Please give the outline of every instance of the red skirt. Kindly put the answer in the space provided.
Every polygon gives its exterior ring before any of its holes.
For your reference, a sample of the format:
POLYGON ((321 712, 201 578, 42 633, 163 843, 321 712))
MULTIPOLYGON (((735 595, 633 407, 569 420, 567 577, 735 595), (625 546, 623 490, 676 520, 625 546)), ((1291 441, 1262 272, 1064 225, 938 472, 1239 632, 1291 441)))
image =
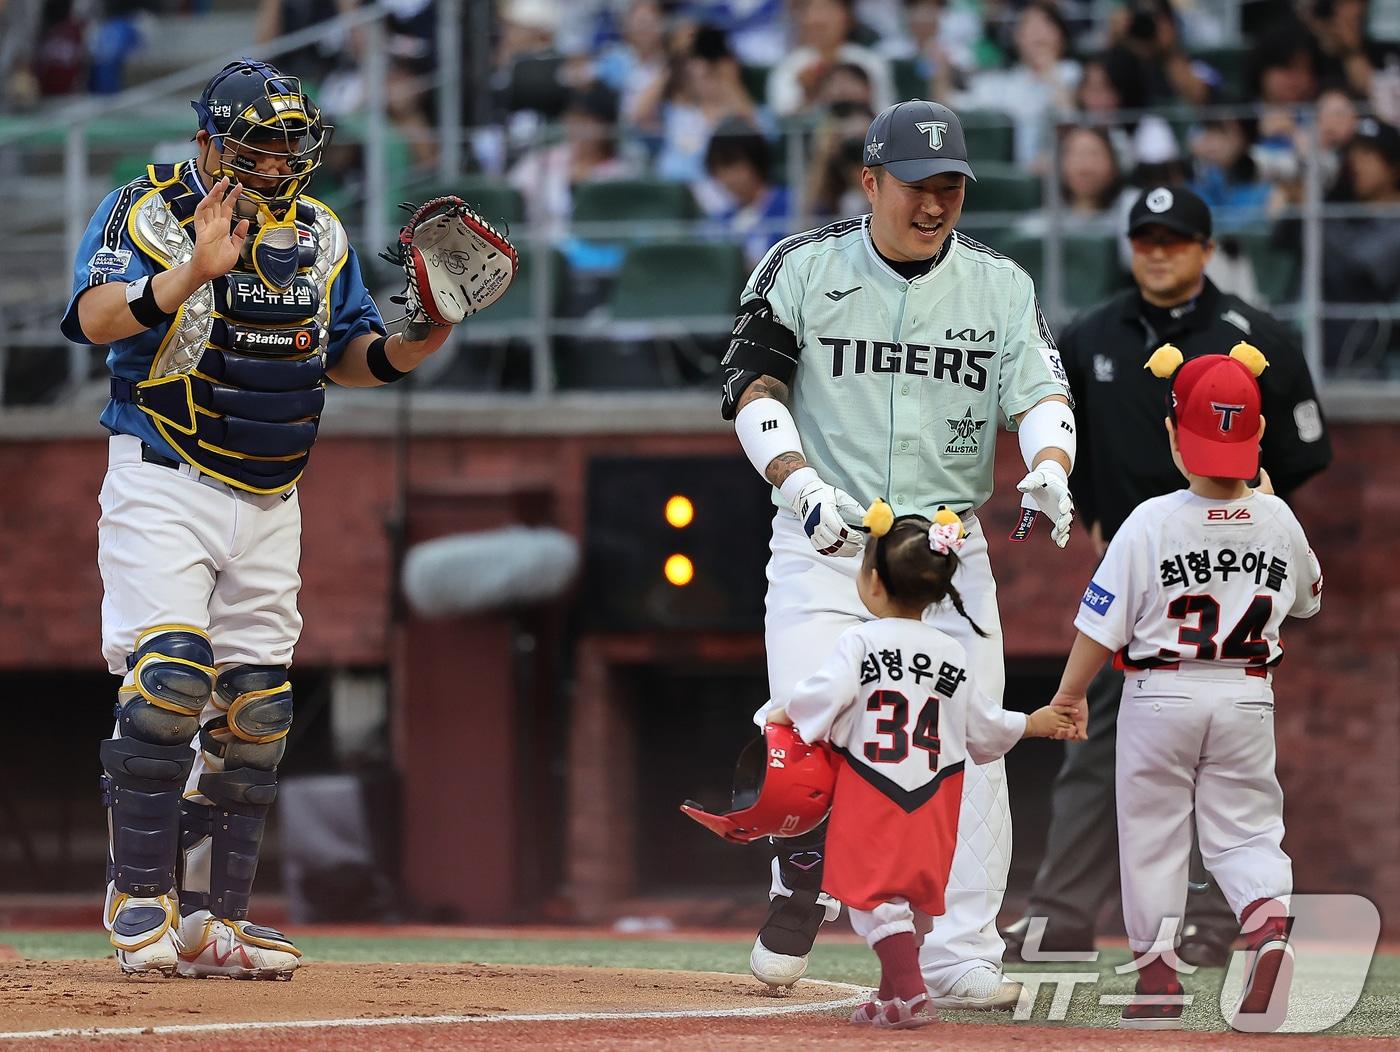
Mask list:
POLYGON ((935 917, 945 912, 945 892, 956 842, 964 776, 961 768, 942 779, 930 798, 909 812, 856 771, 848 759, 840 759, 826 842, 823 890, 849 907, 867 911, 896 898, 906 899, 915 909, 935 917))

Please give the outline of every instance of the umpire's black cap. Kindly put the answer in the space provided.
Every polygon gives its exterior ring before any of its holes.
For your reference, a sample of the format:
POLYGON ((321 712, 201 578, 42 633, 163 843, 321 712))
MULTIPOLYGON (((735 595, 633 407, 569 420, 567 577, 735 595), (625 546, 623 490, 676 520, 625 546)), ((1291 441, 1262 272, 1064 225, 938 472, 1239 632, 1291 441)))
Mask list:
POLYGON ((1128 233, 1130 237, 1144 227, 1158 225, 1183 235, 1208 241, 1212 235, 1212 214, 1206 202, 1194 192, 1183 186, 1154 186, 1144 191, 1130 209, 1128 221, 1128 233))
POLYGON ((907 183, 915 183, 934 175, 958 172, 976 180, 968 161, 964 133, 958 116, 945 106, 922 100, 910 100, 890 106, 876 115, 869 127, 865 141, 864 164, 869 167, 883 166, 893 177, 907 183))

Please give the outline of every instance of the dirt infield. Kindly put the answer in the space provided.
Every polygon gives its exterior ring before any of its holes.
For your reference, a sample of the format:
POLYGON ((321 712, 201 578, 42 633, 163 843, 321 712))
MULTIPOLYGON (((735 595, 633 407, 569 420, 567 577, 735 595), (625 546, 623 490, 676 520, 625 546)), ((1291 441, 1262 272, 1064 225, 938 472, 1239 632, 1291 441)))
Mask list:
POLYGON ((42 1047, 127 1049, 157 1052, 211 1047, 277 1052, 391 1048, 398 1052, 422 1049, 550 1048, 572 1052, 666 1048, 668 1052, 789 1048, 846 1050, 888 1043, 892 1046, 974 1045, 983 1052, 1077 1049, 1105 1052, 1149 1047, 1172 1052, 1222 1052, 1248 1041, 1252 1052, 1327 1052, 1368 1039, 1290 1036, 1271 1038, 1200 1032, 1146 1034, 1029 1024, 981 1025, 950 1022, 916 1032, 877 1035, 844 1022, 856 992, 849 985, 802 982, 789 998, 768 998, 748 977, 672 971, 464 964, 361 964, 316 962, 302 969, 292 983, 124 979, 110 960, 0 962, 0 1046, 30 1049, 42 1047))

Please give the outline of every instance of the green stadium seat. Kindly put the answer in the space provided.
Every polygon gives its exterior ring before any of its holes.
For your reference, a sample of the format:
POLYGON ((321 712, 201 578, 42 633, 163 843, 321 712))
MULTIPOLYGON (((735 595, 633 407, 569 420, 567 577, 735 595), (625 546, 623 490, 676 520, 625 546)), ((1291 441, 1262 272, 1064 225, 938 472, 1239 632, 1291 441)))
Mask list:
POLYGON ((1293 253, 1272 244, 1272 232, 1267 229, 1253 229, 1239 232, 1235 236, 1253 265, 1256 284, 1261 295, 1272 305, 1290 302, 1297 298, 1300 276, 1300 260, 1293 253))
MULTIPOLYGON (((1079 311, 1098 303, 1121 288, 1127 279, 1117 257, 1117 245, 1113 238, 1096 235, 1064 235, 1061 240, 1062 261, 1061 292, 1065 306, 1073 311, 1079 311)), ((1045 243, 1041 238, 1021 235, 1005 239, 998 249, 1021 265, 1036 283, 1038 295, 1043 299, 1049 294, 1045 284, 1045 243)))
POLYGON ((1237 47, 1219 47, 1198 50, 1190 57, 1202 60, 1213 68, 1220 74, 1222 81, 1222 89, 1227 97, 1244 98, 1249 60, 1249 50, 1237 47))
POLYGON ((612 222, 681 221, 694 219, 697 215, 697 207, 689 189, 685 184, 661 180, 638 179, 634 180, 604 180, 580 183, 573 190, 573 220, 578 223, 612 222))
POLYGON ((766 103, 768 88, 768 82, 772 67, 765 65, 746 65, 741 66, 741 80, 747 92, 754 101, 761 105, 766 103))
POLYGON ((524 223, 525 215, 523 197, 519 190, 500 181, 478 175, 465 175, 446 183, 435 180, 419 180, 405 185, 400 192, 402 196, 394 202, 394 221, 402 214, 397 209, 398 200, 407 200, 419 203, 441 196, 459 196, 491 224, 511 227, 524 223))
MULTIPOLYGON (((508 290, 490 310, 480 316, 481 324, 488 327, 499 323, 519 323, 536 317, 533 283, 539 249, 519 248, 519 263, 516 276, 508 290)), ((549 267, 548 316, 555 317, 559 315, 567 278, 567 268, 563 255, 552 246, 546 254, 549 267)), ((472 321, 468 320, 465 331, 470 338, 472 321)))
POLYGON ((1014 156, 1014 131, 1010 117, 999 112, 970 110, 959 114, 964 130, 968 153, 973 168, 980 181, 982 168, 990 164, 1010 164, 1014 156))
POLYGON ((668 241, 633 246, 628 251, 610 300, 611 318, 623 321, 663 321, 675 318, 731 317, 747 275, 742 249, 737 244, 693 241, 668 241))
POLYGON ((965 209, 969 212, 1024 212, 1037 209, 1042 205, 1041 179, 1009 164, 978 163, 974 156, 973 169, 976 174, 976 182, 968 182, 965 209))
POLYGON ((929 93, 929 82, 918 72, 918 63, 916 59, 906 58, 897 60, 892 64, 893 82, 896 98, 902 100, 927 98, 929 93))

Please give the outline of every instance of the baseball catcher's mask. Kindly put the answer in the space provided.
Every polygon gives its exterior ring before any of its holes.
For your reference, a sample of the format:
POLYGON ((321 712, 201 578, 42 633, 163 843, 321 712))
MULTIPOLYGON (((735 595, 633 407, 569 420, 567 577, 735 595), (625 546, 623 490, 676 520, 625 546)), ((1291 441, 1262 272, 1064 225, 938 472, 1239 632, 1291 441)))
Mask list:
POLYGON ((331 138, 334 127, 324 124, 319 110, 303 90, 299 78, 285 75, 267 63, 244 59, 227 65, 209 81, 199 99, 192 103, 202 126, 220 151, 220 170, 213 174, 243 183, 243 197, 255 205, 266 205, 275 218, 282 219, 299 194, 305 192, 331 138), (267 173, 259 171, 259 162, 271 155, 286 169, 273 187, 261 188, 249 184, 249 179, 267 179, 267 173))
POLYGON ((765 724, 762 737, 750 742, 741 753, 734 776, 731 812, 720 814, 710 812, 690 799, 681 805, 681 811, 726 840, 746 844, 763 837, 793 837, 812 831, 826 818, 831 806, 836 775, 835 761, 825 745, 808 745, 791 726, 765 724))

